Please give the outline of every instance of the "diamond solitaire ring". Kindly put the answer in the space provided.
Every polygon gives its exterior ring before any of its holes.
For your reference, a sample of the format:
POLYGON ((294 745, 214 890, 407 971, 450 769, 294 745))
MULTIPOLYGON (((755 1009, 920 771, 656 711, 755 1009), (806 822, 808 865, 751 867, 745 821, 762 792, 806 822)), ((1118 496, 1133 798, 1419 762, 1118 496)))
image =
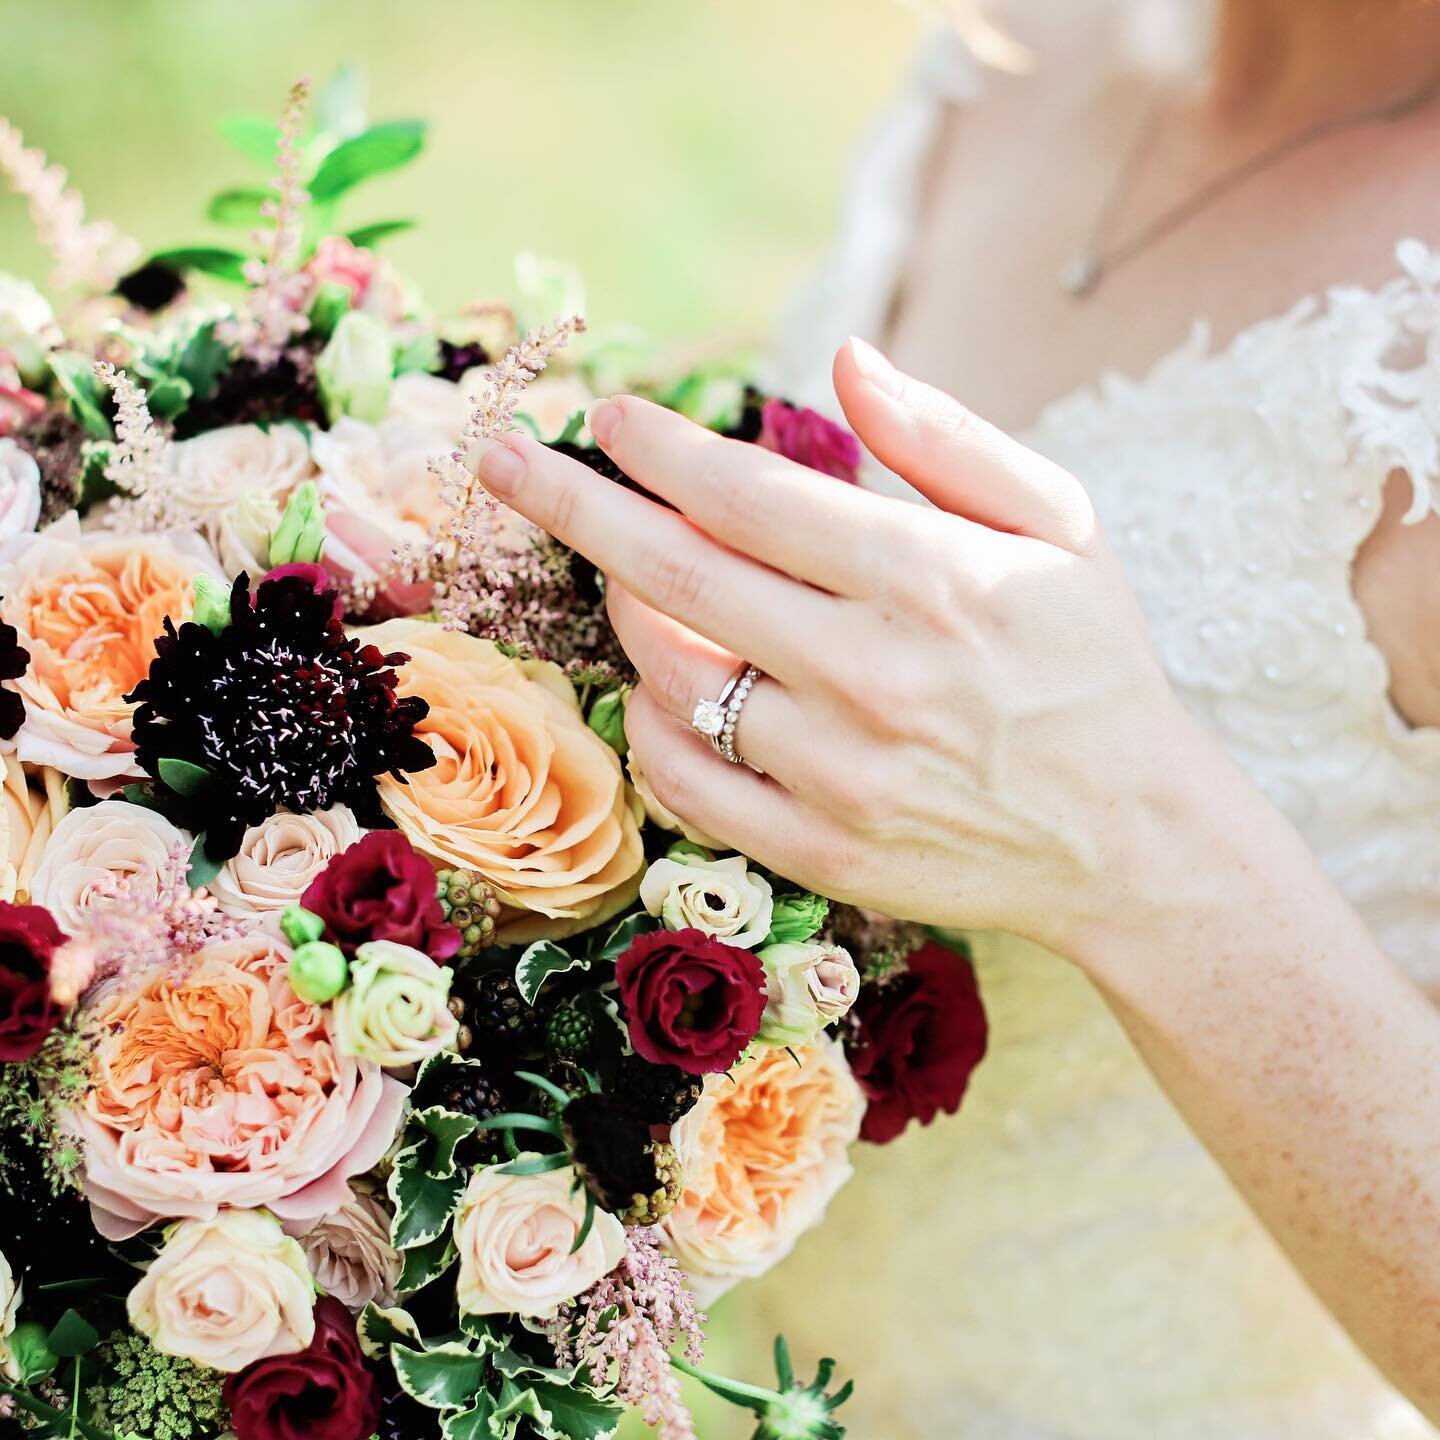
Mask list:
POLYGON ((717 753, 732 764, 746 763, 735 747, 735 731, 745 702, 762 672, 753 665, 742 663, 731 676, 717 698, 701 700, 695 707, 691 721, 692 728, 708 740, 717 753))

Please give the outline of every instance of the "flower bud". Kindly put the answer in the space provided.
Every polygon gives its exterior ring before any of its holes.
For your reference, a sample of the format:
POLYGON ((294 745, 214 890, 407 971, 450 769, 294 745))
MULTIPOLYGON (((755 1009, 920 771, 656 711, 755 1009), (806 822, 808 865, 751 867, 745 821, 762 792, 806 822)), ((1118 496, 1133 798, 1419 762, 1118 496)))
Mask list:
POLYGON ((447 1004, 453 971, 438 965, 421 951, 389 941, 372 941, 358 946, 351 970, 351 984, 334 1006, 334 1034, 340 1051, 394 1069, 416 1064, 455 1044, 459 1023, 447 1004))
POLYGON ((325 540, 325 519, 324 506, 316 484, 308 480, 298 485, 291 496, 279 524, 271 535, 267 557, 270 568, 289 564, 318 562, 325 540))
POLYGON ((829 901, 809 891, 781 896, 774 903, 769 942, 781 944, 800 943, 811 939, 823 926, 829 914, 829 901))
POLYGON ((608 692, 597 700, 591 708, 588 720, 589 727, 604 739, 621 757, 628 753, 629 746, 625 730, 625 711, 628 695, 628 687, 608 692))
POLYGON ((349 974, 348 964, 342 951, 337 947, 323 940, 304 942, 294 951, 288 967, 288 977, 292 988, 298 997, 312 1004, 323 1004, 333 1000, 345 990, 349 974))
POLYGON ((325 927, 323 919, 318 915, 297 904, 290 904, 284 908, 280 921, 281 931, 289 944, 298 947, 323 938, 325 927))
POLYGON ((351 310, 341 317, 330 339, 316 361, 316 374, 327 415, 332 424, 345 414, 374 424, 383 419, 388 405, 394 370, 394 355, 391 337, 384 325, 363 312, 351 310))
POLYGON ((756 1040, 772 1047, 809 1045, 825 1027, 844 1017, 860 994, 860 974, 847 950, 835 945, 814 942, 767 945, 757 953, 765 971, 766 1007, 756 1040))
POLYGON ((193 581, 195 601, 191 619, 217 635, 231 625, 230 586, 225 582, 201 573, 193 581))

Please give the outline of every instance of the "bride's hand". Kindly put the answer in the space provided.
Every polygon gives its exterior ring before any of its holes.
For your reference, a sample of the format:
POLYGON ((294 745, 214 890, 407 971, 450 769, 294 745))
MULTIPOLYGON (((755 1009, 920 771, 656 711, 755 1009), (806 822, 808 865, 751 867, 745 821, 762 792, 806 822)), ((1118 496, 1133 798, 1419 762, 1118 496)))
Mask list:
POLYGON ((939 508, 903 503, 844 484, 752 445, 721 438, 675 414, 632 396, 597 404, 589 421, 598 444, 668 509, 518 434, 484 451, 478 475, 492 493, 593 561, 607 576, 611 619, 643 682, 630 704, 626 727, 637 759, 658 799, 682 818, 797 881, 835 897, 938 925, 1015 930, 1068 953, 1144 889, 1147 856, 1175 848, 1173 826, 1212 759, 1165 683, 1134 598, 1079 482, 929 387, 901 375, 870 347, 853 341, 836 357, 835 390, 860 440, 939 508), (766 774, 726 762, 688 724, 697 701, 719 695, 739 656, 765 672, 742 711, 736 748, 766 774))

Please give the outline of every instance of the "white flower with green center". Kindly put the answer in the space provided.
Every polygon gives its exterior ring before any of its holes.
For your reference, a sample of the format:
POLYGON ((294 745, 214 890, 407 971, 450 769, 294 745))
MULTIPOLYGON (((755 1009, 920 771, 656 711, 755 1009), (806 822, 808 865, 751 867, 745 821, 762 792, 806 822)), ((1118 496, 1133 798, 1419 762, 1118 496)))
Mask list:
POLYGON ((341 1051, 392 1070, 414 1065, 454 1045, 459 1024, 447 1005, 453 971, 438 965, 421 951, 389 941, 372 941, 358 947, 350 969, 350 985, 333 1001, 332 1032, 341 1051))
POLYGON ((694 855, 656 860, 648 869, 641 883, 640 897, 649 915, 660 917, 667 928, 674 930, 691 928, 740 948, 752 949, 763 943, 769 933, 773 910, 772 887, 766 878, 749 870, 745 859, 739 855, 717 860, 694 855))

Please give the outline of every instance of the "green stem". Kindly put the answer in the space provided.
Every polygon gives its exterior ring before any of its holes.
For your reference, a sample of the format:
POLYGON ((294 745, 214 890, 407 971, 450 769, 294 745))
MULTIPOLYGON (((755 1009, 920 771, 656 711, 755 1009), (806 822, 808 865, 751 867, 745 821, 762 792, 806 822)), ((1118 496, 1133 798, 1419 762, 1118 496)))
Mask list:
POLYGON ((670 1361, 672 1367, 697 1381, 732 1403, 751 1406, 760 1405, 765 1408, 755 1412, 762 1415, 783 1398, 775 1391, 709 1373, 694 1366, 682 1358, 672 1354, 670 1361))
MULTIPOLYGON (((54 1408, 27 1392, 0 1381, 0 1395, 8 1396, 20 1407, 37 1418, 54 1424, 67 1418, 65 1413, 54 1408)), ((78 1395, 77 1408, 72 1417, 72 1436, 78 1426, 78 1432, 88 1440, 117 1440, 114 1435, 80 1420, 78 1416, 78 1395)))

